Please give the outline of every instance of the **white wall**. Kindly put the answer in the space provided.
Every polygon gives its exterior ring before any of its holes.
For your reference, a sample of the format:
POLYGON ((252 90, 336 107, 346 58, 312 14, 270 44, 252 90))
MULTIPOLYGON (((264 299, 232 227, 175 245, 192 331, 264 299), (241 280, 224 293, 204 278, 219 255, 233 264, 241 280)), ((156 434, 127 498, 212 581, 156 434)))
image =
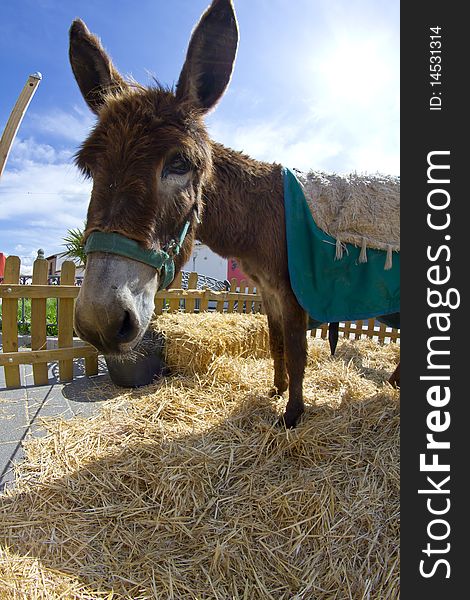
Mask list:
MULTIPOLYGON (((62 266, 63 262, 67 260, 72 260, 71 258, 65 257, 61 255, 57 255, 56 264, 56 272, 60 273, 62 266)), ((77 266, 76 269, 76 276, 83 276, 85 270, 81 267, 77 266)), ((53 275, 55 274, 54 272, 53 275)))
POLYGON ((197 243, 194 248, 190 258, 186 264, 184 265, 182 270, 191 272, 194 271, 200 274, 220 280, 227 280, 227 259, 221 257, 212 251, 205 245, 197 243))

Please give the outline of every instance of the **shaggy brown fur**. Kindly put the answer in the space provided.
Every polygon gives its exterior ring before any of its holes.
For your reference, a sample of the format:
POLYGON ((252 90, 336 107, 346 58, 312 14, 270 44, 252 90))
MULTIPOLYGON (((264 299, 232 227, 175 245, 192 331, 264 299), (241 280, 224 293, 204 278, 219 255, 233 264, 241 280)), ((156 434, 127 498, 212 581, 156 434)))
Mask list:
POLYGON ((88 212, 86 234, 95 231, 114 231, 136 240, 146 247, 160 247, 177 234, 183 223, 197 207, 201 221, 198 226, 192 216, 190 233, 186 239, 177 266, 178 270, 189 257, 195 237, 223 257, 240 257, 243 269, 261 290, 268 318, 271 348, 275 369, 273 394, 281 394, 289 387, 289 399, 284 417, 285 426, 294 426, 303 411, 302 384, 306 359, 306 314, 299 305, 290 286, 287 261, 281 166, 257 161, 209 140, 203 121, 204 114, 218 101, 229 81, 237 45, 238 33, 231 0, 213 0, 192 36, 186 61, 175 93, 158 87, 148 89, 126 83, 117 72, 96 37, 92 36, 81 21, 74 22, 71 29, 70 59, 79 86, 90 107, 98 116, 98 123, 76 157, 82 171, 93 178, 93 190, 88 212), (163 169, 175 153, 183 154, 191 165, 190 178, 186 186, 167 198, 158 188, 163 169))
POLYGON ((88 210, 85 238, 93 231, 110 231, 120 233, 138 241, 146 248, 153 248, 175 238, 188 218, 193 221, 187 241, 178 259, 178 269, 188 260, 194 238, 195 224, 192 209, 195 204, 202 210, 200 191, 203 182, 212 172, 211 145, 200 112, 190 107, 180 107, 173 92, 157 87, 148 89, 133 85, 123 89, 117 89, 105 96, 100 110, 98 123, 76 156, 76 164, 85 175, 93 178, 93 191, 88 210), (185 155, 194 167, 193 186, 182 193, 171 202, 159 202, 156 185, 165 157, 177 150, 185 155))

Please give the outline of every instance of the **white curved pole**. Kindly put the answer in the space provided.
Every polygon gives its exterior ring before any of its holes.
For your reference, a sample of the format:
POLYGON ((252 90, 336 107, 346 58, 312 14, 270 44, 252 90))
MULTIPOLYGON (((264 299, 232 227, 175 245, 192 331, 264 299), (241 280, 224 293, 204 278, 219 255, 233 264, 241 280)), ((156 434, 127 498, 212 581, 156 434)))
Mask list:
POLYGON ((10 150, 25 113, 34 94, 42 78, 41 73, 34 73, 28 77, 28 79, 21 92, 11 113, 0 141, 0 177, 2 176, 8 157, 10 150))

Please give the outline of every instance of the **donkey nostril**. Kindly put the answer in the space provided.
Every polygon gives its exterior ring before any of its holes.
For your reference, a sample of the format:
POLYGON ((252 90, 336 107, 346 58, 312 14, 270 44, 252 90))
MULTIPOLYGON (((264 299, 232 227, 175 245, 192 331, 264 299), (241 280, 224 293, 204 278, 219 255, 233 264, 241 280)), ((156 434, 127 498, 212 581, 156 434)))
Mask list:
POLYGON ((121 342, 125 342, 130 341, 136 337, 138 329, 136 321, 129 311, 125 311, 123 320, 120 328, 118 333, 118 337, 121 342))

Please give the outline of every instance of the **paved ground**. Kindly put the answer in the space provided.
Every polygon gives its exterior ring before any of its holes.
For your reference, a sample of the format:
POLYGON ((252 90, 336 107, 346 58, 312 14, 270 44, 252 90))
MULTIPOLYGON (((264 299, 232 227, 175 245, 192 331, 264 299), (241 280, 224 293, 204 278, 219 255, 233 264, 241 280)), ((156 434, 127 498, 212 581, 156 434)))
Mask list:
POLYGON ((52 363, 49 369, 49 384, 44 386, 33 386, 32 365, 20 365, 23 387, 15 389, 5 389, 4 369, 0 366, 0 491, 14 482, 14 473, 13 464, 23 458, 22 442, 30 436, 39 436, 45 434, 39 422, 42 417, 59 416, 70 418, 76 415, 88 416, 93 414, 99 407, 100 402, 106 399, 100 391, 100 383, 110 381, 104 361, 100 360, 99 375, 89 378, 85 377, 83 361, 79 360, 75 361, 75 378, 71 383, 61 384, 58 380, 58 364, 52 363))

